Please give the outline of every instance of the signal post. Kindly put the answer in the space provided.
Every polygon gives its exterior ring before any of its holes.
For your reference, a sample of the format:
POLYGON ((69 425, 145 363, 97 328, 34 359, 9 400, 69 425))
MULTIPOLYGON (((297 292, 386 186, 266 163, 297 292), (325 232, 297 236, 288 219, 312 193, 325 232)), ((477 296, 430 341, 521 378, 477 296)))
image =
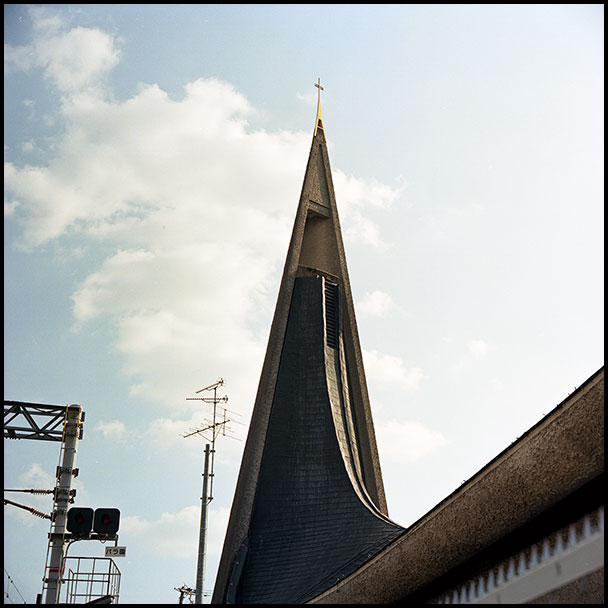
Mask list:
POLYGON ((55 490, 51 529, 49 536, 49 549, 47 553, 48 560, 46 565, 43 590, 46 589, 45 603, 52 604, 58 603, 59 597, 66 539, 66 525, 69 501, 73 499, 72 482, 78 471, 75 467, 78 441, 82 426, 83 413, 80 405, 75 404, 67 406, 62 441, 62 454, 61 463, 57 471, 57 484, 55 490))

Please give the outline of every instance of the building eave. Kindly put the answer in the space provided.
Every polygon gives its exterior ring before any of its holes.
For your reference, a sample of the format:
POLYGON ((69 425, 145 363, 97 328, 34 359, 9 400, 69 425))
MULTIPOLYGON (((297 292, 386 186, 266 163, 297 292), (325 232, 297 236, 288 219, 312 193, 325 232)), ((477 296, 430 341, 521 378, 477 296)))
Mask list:
POLYGON ((343 581, 313 599, 309 603, 390 603, 401 601, 433 583, 509 535, 604 473, 604 371, 603 367, 574 392, 510 446, 408 529, 406 533, 343 581))

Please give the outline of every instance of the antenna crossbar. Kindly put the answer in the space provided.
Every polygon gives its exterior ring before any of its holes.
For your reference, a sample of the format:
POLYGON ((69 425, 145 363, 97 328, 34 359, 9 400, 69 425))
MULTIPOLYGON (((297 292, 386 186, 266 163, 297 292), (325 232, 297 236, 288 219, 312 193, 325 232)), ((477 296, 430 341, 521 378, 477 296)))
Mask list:
POLYGON ((213 384, 203 388, 195 392, 195 394, 208 390, 217 389, 217 387, 224 385, 224 381, 221 377, 217 382, 213 384))
POLYGON ((228 396, 223 396, 225 397, 217 398, 204 398, 200 397, 190 398, 186 398, 186 400, 199 400, 208 403, 224 403, 228 401, 228 396))

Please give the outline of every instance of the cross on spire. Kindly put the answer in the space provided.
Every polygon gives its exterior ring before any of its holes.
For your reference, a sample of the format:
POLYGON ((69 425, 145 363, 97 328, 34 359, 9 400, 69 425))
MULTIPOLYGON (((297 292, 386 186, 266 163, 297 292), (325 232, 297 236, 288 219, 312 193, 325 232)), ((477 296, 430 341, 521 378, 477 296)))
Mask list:
POLYGON ((313 85, 319 89, 319 101, 320 99, 320 91, 325 89, 324 88, 324 87, 320 85, 320 78, 318 78, 318 82, 313 85))
POLYGON ((313 85, 318 89, 318 101, 316 121, 314 134, 316 135, 319 126, 323 131, 323 127, 321 111, 321 91, 325 89, 320 83, 320 78, 318 78, 318 82, 313 85))

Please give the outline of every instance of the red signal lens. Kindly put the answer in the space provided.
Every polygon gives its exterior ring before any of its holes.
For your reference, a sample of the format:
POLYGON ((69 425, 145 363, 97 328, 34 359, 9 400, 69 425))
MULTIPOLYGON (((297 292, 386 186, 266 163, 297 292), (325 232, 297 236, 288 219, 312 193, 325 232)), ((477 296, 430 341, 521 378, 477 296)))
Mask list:
POLYGON ((93 528, 94 532, 107 536, 116 535, 119 527, 120 511, 114 508, 97 508, 95 512, 93 528))

